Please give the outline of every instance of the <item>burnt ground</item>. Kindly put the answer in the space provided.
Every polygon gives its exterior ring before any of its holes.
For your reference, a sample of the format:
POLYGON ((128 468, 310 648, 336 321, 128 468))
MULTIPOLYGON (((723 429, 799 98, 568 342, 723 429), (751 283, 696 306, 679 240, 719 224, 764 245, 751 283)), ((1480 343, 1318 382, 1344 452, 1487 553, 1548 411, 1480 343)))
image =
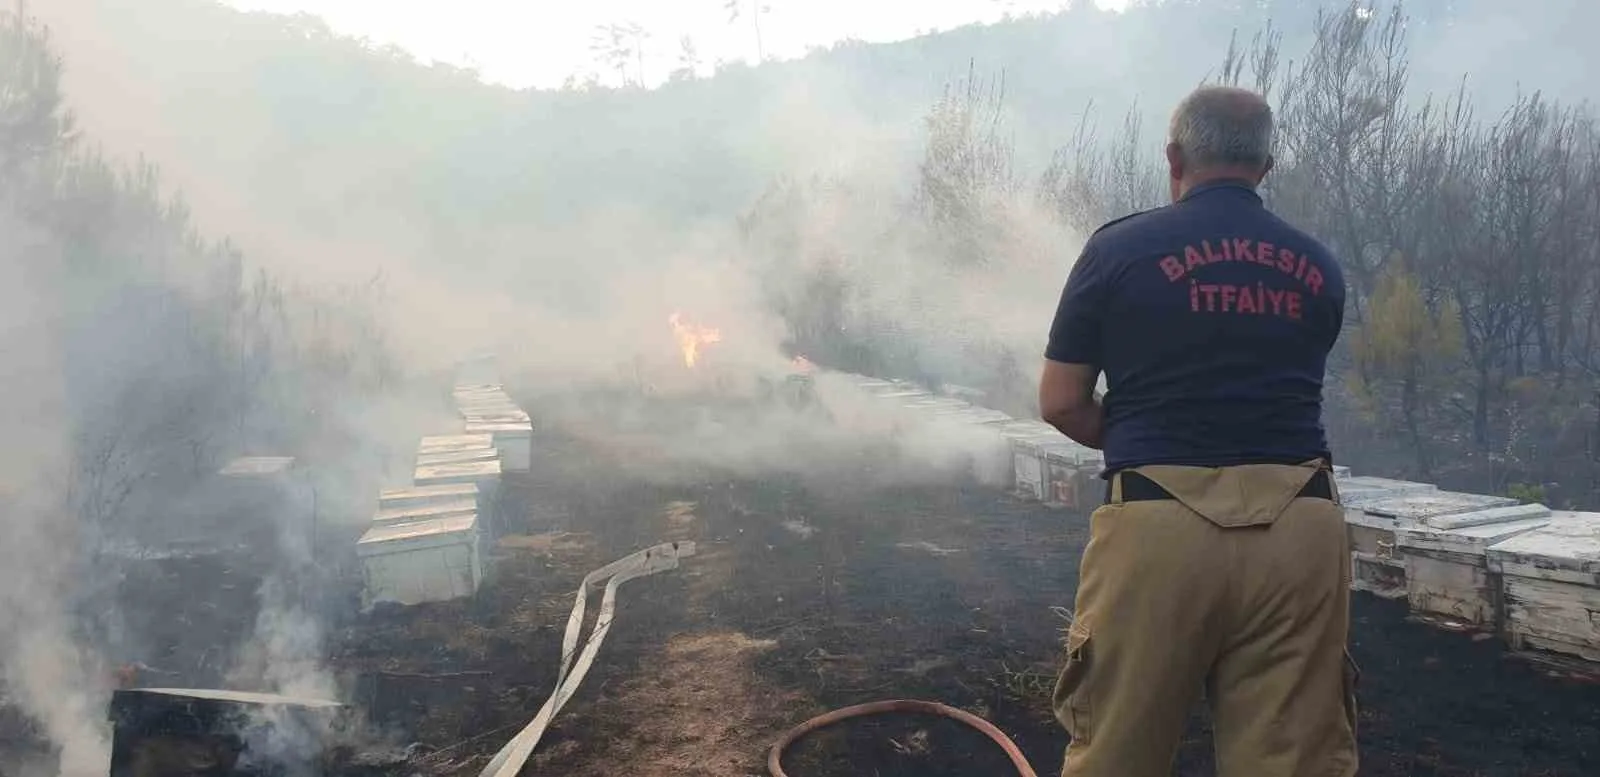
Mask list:
MULTIPOLYGON (((519 484, 530 533, 500 548, 496 579, 475 602, 437 605, 361 623, 341 636, 341 666, 447 676, 387 678, 388 697, 377 701, 410 736, 444 750, 429 757, 434 772, 472 774, 511 731, 530 719, 552 687, 561 634, 576 583, 587 570, 640 548, 670 539, 694 539, 700 551, 681 568, 623 586, 616 621, 592 672, 541 743, 530 773, 580 776, 625 774, 735 777, 765 773, 765 750, 784 729, 826 709, 883 698, 924 698, 955 704, 994 721, 1020 745, 1041 775, 1058 771, 1065 738, 1050 714, 1048 698, 1063 619, 1059 609, 1070 604, 1088 516, 1022 502, 970 483, 887 490, 854 485, 873 480, 868 461, 845 462, 850 478, 730 480, 709 473, 660 485, 631 479, 613 452, 550 433, 542 441, 534 476, 519 484)), ((1351 650, 1362 667, 1362 774, 1374 777, 1576 777, 1600 773, 1600 689, 1549 678, 1502 653, 1497 642, 1444 633, 1407 620, 1404 604, 1356 596, 1351 650)), ((996 747, 955 723, 911 717, 853 721, 804 741, 785 763, 791 775, 1002 775, 1012 773, 996 747)), ((1205 715, 1199 711, 1178 757, 1177 775, 1211 774, 1205 715)), ((629 447, 630 461, 648 454, 629 447)))
MULTIPOLYGON (((593 568, 660 541, 692 539, 699 549, 681 568, 624 584, 616 620, 590 674, 543 740, 526 773, 578 777, 625 774, 736 777, 764 774, 766 749, 787 728, 829 708, 885 698, 924 698, 960 706, 995 722, 1020 745, 1040 775, 1058 772, 1065 736, 1050 715, 1048 700, 1065 608, 1071 604, 1088 516, 1012 499, 975 483, 875 489, 874 457, 837 461, 832 476, 743 478, 642 464, 654 455, 647 441, 579 438, 558 429, 543 429, 531 474, 507 479, 515 533, 496 548, 493 578, 474 599, 361 615, 341 607, 330 638, 331 660, 352 701, 399 741, 420 743, 420 758, 403 772, 467 776, 534 715, 554 686, 562 632, 578 581, 593 568)), ((1497 642, 1441 632, 1406 620, 1404 604, 1356 596, 1351 650, 1362 667, 1362 774, 1371 777, 1576 777, 1600 773, 1600 689, 1550 678, 1502 654, 1497 642)), ((150 684, 199 685, 218 681, 218 655, 249 633, 253 584, 246 564, 174 559, 130 577, 124 600, 164 603, 147 617, 146 663, 178 672, 150 684)), ((801 742, 785 762, 793 777, 1011 774, 1003 755, 981 735, 944 720, 897 717, 849 722, 801 742)), ((1178 775, 1211 774, 1204 714, 1199 712, 1178 756, 1178 775)))

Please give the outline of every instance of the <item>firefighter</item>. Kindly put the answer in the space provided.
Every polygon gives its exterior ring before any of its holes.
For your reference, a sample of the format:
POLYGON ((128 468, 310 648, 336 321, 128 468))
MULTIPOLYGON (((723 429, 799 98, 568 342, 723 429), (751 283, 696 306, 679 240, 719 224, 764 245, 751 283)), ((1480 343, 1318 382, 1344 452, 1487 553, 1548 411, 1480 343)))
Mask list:
POLYGON ((1352 777, 1357 771, 1354 688, 1357 672, 1347 653, 1350 557, 1321 414, 1325 363, 1343 324, 1346 290, 1339 265, 1324 245, 1267 210, 1257 189, 1272 167, 1273 112, 1262 96, 1237 88, 1203 87, 1183 99, 1172 116, 1167 155, 1172 204, 1107 223, 1090 237, 1068 275, 1049 334, 1039 395, 1042 417, 1069 437, 1105 453, 1106 503, 1094 512, 1054 702, 1056 716, 1071 735, 1063 772, 1068 777, 1167 777, 1191 710, 1203 695, 1212 710, 1218 770, 1221 777, 1352 777), (1102 373, 1107 391, 1094 391, 1102 373))

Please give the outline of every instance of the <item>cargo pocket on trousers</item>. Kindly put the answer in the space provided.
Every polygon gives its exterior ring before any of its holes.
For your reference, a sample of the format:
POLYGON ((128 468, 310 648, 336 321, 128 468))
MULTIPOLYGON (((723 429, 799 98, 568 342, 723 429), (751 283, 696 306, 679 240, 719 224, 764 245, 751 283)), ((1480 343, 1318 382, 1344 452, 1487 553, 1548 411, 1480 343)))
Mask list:
POLYGON ((1359 684, 1361 673, 1360 669, 1347 649, 1345 649, 1343 667, 1343 697, 1345 714, 1352 736, 1356 735, 1358 714, 1357 688, 1359 684))
POLYGON ((1091 635, 1087 627, 1076 621, 1068 629, 1066 656, 1054 688, 1052 701, 1053 710, 1057 719, 1071 737, 1073 743, 1082 745, 1089 742, 1092 735, 1092 708, 1087 679, 1092 663, 1091 635))

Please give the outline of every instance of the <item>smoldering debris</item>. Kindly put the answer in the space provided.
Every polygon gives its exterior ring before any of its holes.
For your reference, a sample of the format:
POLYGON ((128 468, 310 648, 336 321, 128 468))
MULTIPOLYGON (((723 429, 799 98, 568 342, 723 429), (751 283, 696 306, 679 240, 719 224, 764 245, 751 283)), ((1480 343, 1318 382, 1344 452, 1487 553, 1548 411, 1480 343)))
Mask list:
MULTIPOLYGON (((339 772, 342 766, 355 760, 355 736, 361 733, 358 716, 344 705, 322 698, 199 689, 157 689, 121 690, 114 693, 108 711, 114 733, 110 777, 182 777, 212 774, 245 775, 252 777, 306 777, 339 772)), ((373 760, 380 749, 369 751, 364 760, 373 760)))

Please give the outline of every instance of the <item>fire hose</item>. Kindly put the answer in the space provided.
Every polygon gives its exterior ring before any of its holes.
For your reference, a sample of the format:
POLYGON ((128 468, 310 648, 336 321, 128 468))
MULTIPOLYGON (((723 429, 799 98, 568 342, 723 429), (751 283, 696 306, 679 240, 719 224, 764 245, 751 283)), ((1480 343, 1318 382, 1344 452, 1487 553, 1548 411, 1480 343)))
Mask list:
POLYGON ((572 696, 591 666, 612 623, 618 586, 629 580, 677 568, 679 560, 695 554, 695 543, 685 541, 662 544, 637 552, 590 572, 580 584, 563 639, 562 657, 555 689, 532 721, 500 749, 480 773, 480 777, 516 777, 539 742, 553 718, 572 696), (603 580, 607 581, 596 623, 575 662, 574 657, 585 612, 585 605, 589 589, 603 580))
MULTIPOLYGON (((591 572, 580 583, 564 635, 556 688, 533 720, 499 750, 481 772, 478 777, 517 777, 554 717, 572 696, 589 670, 612 623, 618 587, 629 580, 677 568, 680 559, 694 555, 695 547, 693 542, 671 542, 647 548, 591 572), (600 612, 580 655, 577 651, 578 635, 584 620, 588 590, 602 580, 606 581, 600 612)), ((813 718, 788 731, 770 750, 767 766, 772 777, 789 777, 780 765, 785 750, 807 734, 848 719, 886 713, 919 713, 951 718, 980 731, 1002 748, 1021 777, 1038 777, 1014 742, 990 722, 962 710, 939 703, 915 700, 889 700, 849 706, 813 718)))
POLYGON ((1038 777, 1013 741, 991 723, 977 716, 959 709, 935 702, 916 700, 888 700, 855 705, 832 711, 806 721, 787 732, 769 751, 768 770, 771 777, 789 777, 781 766, 782 756, 787 748, 808 734, 820 729, 848 719, 887 713, 913 713, 933 715, 954 719, 980 731, 1002 748, 1021 777, 1038 777))

